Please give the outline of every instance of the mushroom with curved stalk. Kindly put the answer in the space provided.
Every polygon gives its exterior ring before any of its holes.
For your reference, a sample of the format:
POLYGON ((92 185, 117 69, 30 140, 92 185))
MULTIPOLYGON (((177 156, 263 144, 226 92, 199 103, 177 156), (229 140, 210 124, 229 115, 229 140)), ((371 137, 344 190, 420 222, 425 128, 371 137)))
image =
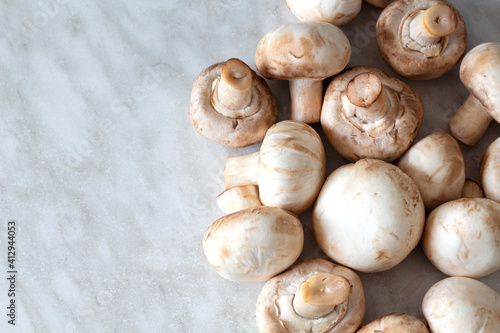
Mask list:
POLYGON ((312 206, 323 183, 325 175, 326 161, 324 149, 321 139, 314 129, 305 123, 291 120, 287 120, 276 123, 269 129, 264 139, 259 152, 237 157, 228 157, 224 171, 225 188, 242 185, 258 185, 259 189, 260 199, 263 205, 283 208, 295 214, 300 214, 312 206))
POLYGON ((331 0, 327 1, 321 0, 310 0, 306 1, 300 0, 286 0, 288 7, 299 19, 306 21, 317 21, 330 23, 338 26, 342 26, 353 20, 357 16, 361 9, 362 0, 331 0))
POLYGON ((365 304, 364 293, 361 281, 354 271, 323 259, 308 259, 297 264, 293 267, 269 280, 260 292, 257 305, 256 316, 259 331, 269 333, 304 332, 345 333, 354 333, 361 326, 365 313, 365 304))
POLYGON ((465 52, 467 44, 467 34, 465 24, 459 12, 447 0, 399 0, 393 2, 382 11, 377 22, 376 29, 378 47, 382 55, 392 70, 405 77, 412 79, 426 80, 442 76, 454 67, 465 52))
POLYGON ((382 9, 384 8, 388 5, 389 1, 390 0, 363 0, 363 1, 380 9, 382 9))
POLYGON ((335 150, 345 158, 353 162, 363 158, 372 158, 384 160, 390 162, 398 158, 408 149, 415 139, 423 121, 423 105, 419 97, 413 90, 400 80, 390 77, 376 68, 364 66, 359 66, 348 69, 334 78, 329 85, 325 94, 321 115, 321 125, 328 140, 335 150))
POLYGON ((480 185, 475 181, 470 179, 466 179, 462 190, 461 198, 484 198, 484 194, 482 189, 480 185))
POLYGON ((323 80, 338 73, 344 69, 350 59, 351 49, 349 41, 343 32, 337 26, 323 22, 299 22, 297 23, 287 23, 279 25, 270 30, 260 41, 257 47, 255 58, 256 65, 260 73, 265 77, 269 79, 289 80, 291 103, 290 107, 291 119, 309 123, 319 122, 323 95, 323 80))
POLYGON ((493 119, 500 123, 500 94, 497 93, 500 88, 500 42, 491 42, 478 45, 468 52, 462 61, 460 68, 460 78, 462 82, 469 91, 470 95, 465 102, 458 110, 449 122, 449 129, 453 136, 458 140, 467 145, 474 146, 484 134, 489 125, 493 119))
POLYGON ((480 169, 481 182, 482 182, 485 194, 486 197, 500 203, 500 138, 498 138, 490 144, 483 155, 481 160, 480 169))
POLYGON ((334 261, 346 266, 362 272, 377 272, 387 270, 399 264, 417 245, 423 232, 425 217, 424 205, 418 189, 413 180, 394 165, 380 160, 362 159, 355 163, 345 165, 335 170, 327 179, 314 206, 312 223, 315 237, 321 250, 334 261))
POLYGON ((239 148, 251 145, 262 140, 267 130, 275 121, 277 109, 275 99, 265 81, 239 59, 232 58, 224 63, 215 64, 202 71, 195 81, 191 92, 190 115, 191 123, 200 134, 211 140, 232 148, 239 148))
POLYGON ((392 313, 377 319, 362 327, 357 333, 385 333, 398 332, 421 333, 430 333, 426 326, 422 321, 415 317, 407 314, 399 313, 392 313))
POLYGON ((429 212, 436 207, 446 202, 460 198, 464 186, 466 174, 465 161, 459 145, 450 135, 443 132, 436 132, 425 137, 409 148, 409 149, 400 159, 397 164, 399 168, 413 179, 418 187, 425 205, 426 211, 429 212))
POLYGON ((464 277, 450 277, 437 282, 425 294, 422 305, 423 314, 429 326, 431 332, 436 333, 461 332, 466 332, 489 333, 500 332, 500 294, 496 291, 478 280, 464 277))
POLYGON ((500 204, 492 200, 481 198, 462 198, 445 203, 433 210, 427 218, 424 233, 422 237, 422 245, 425 255, 439 270, 448 275, 455 276, 464 276, 474 278, 479 278, 490 274, 500 269, 500 204))
POLYGON ((226 190, 218 196, 216 201, 218 206, 225 214, 230 214, 242 210, 249 208, 255 207, 262 206, 259 197, 258 187, 255 185, 245 185, 241 186, 237 186, 230 188, 226 190))
POLYGON ((300 221, 295 215, 280 208, 262 206, 245 209, 223 217, 215 221, 206 231, 203 238, 203 250, 207 259, 221 276, 231 281, 248 283, 264 281, 286 269, 296 261, 302 251, 304 239, 303 229, 300 221))

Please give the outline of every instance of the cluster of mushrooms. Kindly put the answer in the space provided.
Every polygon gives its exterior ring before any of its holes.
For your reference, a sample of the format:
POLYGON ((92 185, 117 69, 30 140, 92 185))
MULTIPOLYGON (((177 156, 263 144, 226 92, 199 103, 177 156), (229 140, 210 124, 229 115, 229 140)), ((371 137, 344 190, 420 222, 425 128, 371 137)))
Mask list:
POLYGON ((256 318, 260 332, 500 332, 500 294, 476 279, 500 270, 500 137, 487 148, 479 166, 482 186, 466 177, 465 162, 459 144, 475 145, 493 119, 500 122, 500 43, 491 42, 478 45, 466 54, 467 33, 460 13, 447 0, 397 0, 393 2, 372 0, 366 2, 383 9, 377 22, 377 40, 380 52, 393 71, 408 79, 427 80, 442 76, 460 62, 460 78, 471 94, 449 122, 450 135, 443 132, 433 133, 414 143, 424 117, 422 99, 406 84, 373 67, 359 66, 346 69, 351 53, 350 43, 340 28, 354 18, 360 10, 361 0, 302 1, 287 0, 288 7, 302 21, 277 25, 261 38, 256 50, 255 63, 260 75, 271 80, 290 80, 290 120, 276 121, 277 104, 265 80, 239 59, 234 58, 206 68, 193 83, 190 116, 194 128, 206 138, 232 148, 241 148, 263 141, 259 151, 248 155, 228 157, 224 169, 225 190, 217 198, 217 203, 226 215, 213 223, 205 232, 202 243, 206 258, 221 276, 232 281, 249 283, 267 281, 258 298, 256 318), (432 286, 423 298, 422 309, 427 324, 408 314, 392 313, 362 327, 365 311, 364 288, 355 271, 368 273, 389 270, 404 260, 420 241, 429 261, 449 277, 432 286), (298 215, 311 208, 314 235, 320 248, 332 261, 317 258, 295 263, 304 248, 304 232, 298 215), (325 179, 326 160, 324 146, 312 123, 319 123, 330 145, 350 163, 336 169, 325 179), (324 94, 323 79, 333 76, 324 94))

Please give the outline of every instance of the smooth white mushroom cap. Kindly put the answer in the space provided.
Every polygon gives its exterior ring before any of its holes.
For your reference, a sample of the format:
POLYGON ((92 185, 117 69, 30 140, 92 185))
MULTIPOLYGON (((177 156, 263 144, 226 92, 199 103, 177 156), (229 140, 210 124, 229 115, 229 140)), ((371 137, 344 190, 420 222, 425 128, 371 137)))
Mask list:
POLYGON ((394 165, 379 160, 363 159, 353 164, 349 164, 336 169, 327 179, 318 197, 313 212, 313 227, 315 236, 319 246, 334 261, 362 272, 375 272, 389 269, 400 263, 413 249, 419 241, 424 227, 425 217, 424 205, 418 189, 413 180, 394 165))
POLYGON ((481 162, 480 168, 481 182, 483 186, 485 195, 488 198, 500 203, 500 137, 491 143, 483 155, 481 162))
POLYGON ((373 321, 360 329, 357 333, 401 333, 405 332, 410 333, 429 333, 429 331, 424 323, 417 318, 413 316, 407 314, 399 313, 391 313, 391 314, 384 316, 373 321))
POLYGON ((287 4, 290 10, 300 19, 306 21, 319 21, 331 23, 337 26, 343 26, 355 18, 361 9, 362 0, 329 0, 327 1, 323 0, 287 0, 287 4))
POLYGON ((492 333, 500 332, 500 294, 485 284, 477 280, 463 277, 451 277, 440 281, 433 285, 427 292, 424 297, 422 307, 423 313, 432 333, 469 333, 471 332, 492 333))
POLYGON ((481 198, 462 198, 443 204, 432 211, 427 218, 424 233, 422 237, 422 247, 428 259, 442 272, 451 276, 464 276, 474 278, 479 278, 500 270, 500 204, 492 200, 481 198))
POLYGON ((203 238, 203 250, 208 260, 221 276, 229 280, 239 282, 260 282, 268 279, 284 270, 294 263, 302 252, 304 237, 302 226, 297 216, 280 208, 262 207, 249 208, 223 217, 215 221, 206 231, 203 238))

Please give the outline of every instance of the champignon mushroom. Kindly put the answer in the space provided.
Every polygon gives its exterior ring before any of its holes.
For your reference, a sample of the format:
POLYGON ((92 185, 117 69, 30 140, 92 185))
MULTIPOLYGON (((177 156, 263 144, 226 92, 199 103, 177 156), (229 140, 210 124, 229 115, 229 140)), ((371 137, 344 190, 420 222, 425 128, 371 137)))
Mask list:
POLYGON ((337 265, 323 259, 309 259, 301 262, 285 272, 270 279, 264 286, 259 295, 256 313, 256 318, 260 333, 308 332, 339 333, 353 333, 361 326, 365 313, 365 303, 363 287, 361 281, 355 272, 345 267, 337 265))
POLYGON ((312 221, 314 234, 319 246, 327 256, 336 262, 362 272, 376 272, 390 269, 398 264, 410 253, 420 240, 425 222, 425 212, 424 205, 418 189, 412 179, 395 166, 384 161, 371 159, 362 159, 355 163, 345 165, 335 170, 327 179, 319 195, 314 208, 312 221))
POLYGON ((259 199, 259 194, 257 185, 244 185, 242 186, 238 186, 232 187, 226 190, 217 197, 217 204, 222 211, 226 214, 230 214, 247 208, 257 207, 262 205, 259 199))
POLYGON ((321 139, 314 129, 305 123, 291 120, 287 120, 276 123, 269 129, 263 141, 260 151, 252 154, 236 157, 228 157, 224 171, 225 188, 242 185, 259 185, 260 199, 263 205, 283 208, 295 214, 300 214, 312 206, 323 183, 325 175, 326 162, 324 149, 321 139))
POLYGON ((288 7, 299 19, 306 21, 317 21, 330 23, 339 26, 343 26, 355 18, 358 14, 361 8, 362 0, 330 0, 326 1, 322 0, 310 0, 306 1, 300 0, 286 0, 288 7))
POLYGON ((190 114, 191 123, 198 132, 205 137, 220 144, 233 148, 239 148, 251 145, 262 140, 267 130, 275 121, 277 109, 275 100, 266 82, 240 60, 234 58, 222 63, 215 64, 202 71, 193 84, 191 95, 190 114))
POLYGON ((343 70, 350 59, 351 49, 349 41, 343 32, 337 26, 323 22, 299 22, 297 23, 287 23, 279 25, 270 30, 260 41, 257 47, 255 58, 257 68, 262 75, 269 79, 289 80, 291 103, 291 119, 309 123, 319 122, 323 95, 323 79, 336 74, 343 70))
POLYGON ((500 332, 500 294, 485 284, 477 280, 464 277, 450 277, 437 282, 428 290, 423 299, 422 308, 424 316, 429 326, 431 332, 436 333, 463 332, 490 333, 495 333, 500 332))
POLYGON ((461 197, 466 175, 465 162, 464 158, 458 143, 450 135, 443 132, 436 132, 425 137, 415 144, 402 156, 397 165, 400 169, 412 178, 418 187, 425 205, 426 211, 429 212, 433 209, 441 204, 461 197))
POLYGON ((486 197, 500 203, 500 138, 498 138, 490 144, 483 155, 480 166, 480 171, 481 181, 483 185, 484 191, 486 197))
POLYGON ((466 50, 467 42, 467 33, 463 19, 459 12, 446 0, 399 0, 393 2, 382 11, 377 22, 376 29, 378 47, 382 55, 393 71, 407 78, 423 80, 436 78, 442 76, 454 67, 466 50))
POLYGON ((466 179, 462 190, 461 198, 484 198, 484 194, 483 191, 478 183, 473 180, 469 179, 466 179))
POLYGON ((381 9, 385 8, 388 5, 389 1, 390 0, 365 0, 363 1, 374 6, 381 9))
POLYGON ((372 67, 360 66, 348 69, 334 78, 329 85, 326 91, 321 114, 321 125, 328 140, 335 150, 345 158, 353 162, 363 158, 371 158, 380 159, 390 162, 402 155, 410 146, 415 139, 421 126, 423 118, 423 105, 419 97, 413 90, 400 80, 390 77, 380 70, 372 67))
POLYGON ((449 128, 453 136, 458 140, 467 145, 474 146, 483 135, 493 119, 500 123, 500 95, 498 92, 500 89, 500 42, 492 42, 478 45, 468 52, 462 61, 460 68, 460 78, 462 82, 469 91, 470 95, 465 102, 458 110, 449 122, 449 128))
POLYGON ((427 218, 424 233, 422 237, 422 246, 425 254, 435 267, 444 273, 451 276, 464 276, 474 278, 479 278, 490 274, 500 269, 500 204, 492 200, 481 198, 461 198, 444 204, 433 210, 427 218))
POLYGON ((248 283, 264 281, 281 272, 294 263, 302 251, 304 239, 302 226, 297 216, 280 208, 262 206, 245 209, 218 219, 208 228, 203 237, 203 250, 207 259, 221 276, 231 281, 248 283))
POLYGON ((407 314, 399 313, 391 313, 391 314, 384 316, 373 321, 360 329, 357 333, 389 333, 393 332, 424 333, 429 333, 429 331, 424 323, 417 318, 413 316, 407 314))

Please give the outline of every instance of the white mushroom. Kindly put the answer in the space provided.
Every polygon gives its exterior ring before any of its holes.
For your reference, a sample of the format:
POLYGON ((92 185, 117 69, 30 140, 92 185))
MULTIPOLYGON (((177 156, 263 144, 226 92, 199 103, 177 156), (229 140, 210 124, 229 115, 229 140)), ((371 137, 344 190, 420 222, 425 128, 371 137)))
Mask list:
POLYGON ((263 205, 283 208, 295 214, 300 214, 312 206, 324 181, 326 164, 324 148, 320 136, 308 125, 299 121, 286 120, 275 124, 268 131, 263 141, 260 151, 252 154, 236 157, 228 157, 224 171, 224 177, 226 188, 242 185, 259 185, 260 199, 263 205))
POLYGON ((256 65, 260 73, 265 77, 269 79, 290 80, 291 114, 291 119, 309 123, 315 123, 320 121, 320 115, 323 98, 323 80, 338 73, 344 69, 350 59, 351 49, 349 41, 343 32, 334 25, 323 22, 301 22, 297 23, 287 23, 279 25, 270 30, 260 41, 257 47, 255 58, 256 65))
POLYGON ((422 247, 428 259, 442 272, 451 276, 464 276, 474 278, 479 278, 490 274, 500 269, 500 204, 492 200, 481 198, 461 198, 444 204, 433 210, 427 218, 424 233, 422 237, 422 247))
POLYGON ((360 329, 357 333, 401 333, 405 332, 412 333, 429 333, 429 331, 424 323, 417 318, 413 316, 407 314, 399 313, 391 313, 391 314, 384 316, 373 321, 360 329))
POLYGON ((364 293, 361 281, 355 272, 345 267, 337 265, 323 259, 308 259, 297 264, 287 271, 270 279, 263 288, 259 295, 256 313, 257 324, 261 333, 269 333, 306 332, 337 333, 354 333, 361 326, 365 313, 365 304, 364 293))
POLYGON ((400 80, 390 77, 380 70, 366 66, 359 66, 348 69, 334 78, 329 85, 325 95, 321 115, 321 126, 328 140, 337 152, 350 161, 356 161, 361 158, 371 158, 380 159, 390 162, 402 155, 415 140, 423 120, 423 105, 419 97, 413 90, 400 80))
POLYGON ((382 9, 384 8, 388 5, 389 1, 390 0, 363 0, 363 1, 376 7, 382 9))
POLYGON ((422 307, 423 313, 431 332, 436 333, 462 332, 467 333, 471 332, 478 333, 496 333, 500 332, 500 294, 485 284, 477 280, 463 277, 451 277, 440 281, 433 285, 427 292, 424 297, 422 307))
POLYGON ((458 140, 467 145, 474 146, 483 135, 493 119, 500 123, 500 95, 498 92, 500 89, 500 42, 493 43, 484 43, 477 46, 468 52, 462 61, 460 68, 460 78, 465 87, 468 89, 470 94, 468 98, 451 119, 449 123, 449 129, 453 136, 458 140))
POLYGON ((304 239, 302 226, 297 216, 279 208, 263 206, 245 209, 218 219, 208 228, 203 237, 203 250, 207 259, 221 276, 231 281, 251 283, 264 281, 286 269, 296 261, 302 251, 304 239))
POLYGON ((217 197, 217 204, 222 211, 226 214, 230 214, 235 212, 249 208, 255 207, 262 206, 259 197, 258 187, 255 185, 245 185, 239 186, 232 187, 226 190, 217 197))
POLYGON ((480 185, 475 181, 470 179, 466 179, 462 190, 461 198, 484 198, 484 194, 482 189, 480 185))
POLYGON ((484 190, 486 197, 500 203, 500 138, 498 138, 490 144, 483 155, 480 166, 480 170, 481 180, 484 190))
POLYGON ((290 10, 300 19, 306 21, 318 21, 330 23, 338 26, 342 26, 353 20, 358 14, 361 9, 362 0, 286 0, 287 4, 290 10))
POLYGON ((195 81, 191 92, 190 115, 191 123, 200 134, 211 140, 232 148, 239 148, 251 145, 262 140, 267 130, 275 121, 277 109, 275 100, 266 82, 245 64, 241 60, 233 58, 224 63, 215 64, 202 71, 195 81))
POLYGON ((449 135, 443 132, 436 132, 425 137, 412 146, 401 158, 397 164, 399 168, 413 179, 418 187, 425 205, 426 211, 429 212, 433 209, 441 204, 461 197, 466 175, 465 162, 464 158, 458 143, 449 135))
POLYGON ((354 164, 349 164, 336 169, 327 179, 318 197, 313 212, 313 226, 315 237, 321 249, 334 261, 362 272, 374 272, 387 270, 397 265, 410 253, 420 240, 425 222, 425 211, 423 202, 418 189, 413 180, 395 166, 383 161, 363 158, 354 164))
POLYGON ((465 52, 467 44, 467 34, 464 21, 459 12, 446 0, 399 0, 393 2, 384 9, 378 19, 376 29, 378 46, 382 55, 390 67, 397 73, 407 78, 424 80, 436 78, 442 76, 454 67, 465 52))

